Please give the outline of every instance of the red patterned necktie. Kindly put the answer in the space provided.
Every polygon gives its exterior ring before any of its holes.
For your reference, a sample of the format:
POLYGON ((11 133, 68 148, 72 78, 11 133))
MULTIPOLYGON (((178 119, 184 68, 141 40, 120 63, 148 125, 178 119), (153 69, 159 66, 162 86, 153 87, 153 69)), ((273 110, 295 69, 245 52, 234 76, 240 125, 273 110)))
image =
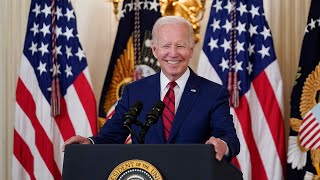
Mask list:
POLYGON ((175 112, 175 99, 174 88, 177 84, 174 81, 169 83, 169 89, 166 94, 163 100, 164 104, 165 102, 165 107, 163 111, 162 116, 164 127, 164 132, 165 140, 167 141, 171 130, 174 118, 175 112))

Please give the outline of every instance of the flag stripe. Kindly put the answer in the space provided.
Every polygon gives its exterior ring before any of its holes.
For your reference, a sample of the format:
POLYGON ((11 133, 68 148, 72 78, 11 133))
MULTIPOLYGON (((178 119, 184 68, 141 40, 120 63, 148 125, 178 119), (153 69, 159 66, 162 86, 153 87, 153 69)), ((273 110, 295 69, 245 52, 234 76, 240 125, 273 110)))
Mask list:
POLYGON ((302 137, 304 135, 306 130, 310 124, 314 122, 314 115, 313 117, 312 113, 309 113, 302 123, 300 127, 301 131, 300 129, 299 133, 302 137))
POLYGON ((250 115, 250 112, 249 105, 245 96, 244 96, 240 99, 240 104, 242 105, 235 109, 235 113, 236 113, 242 128, 242 131, 247 145, 249 150, 252 172, 252 176, 251 174, 252 179, 267 179, 267 177, 266 173, 262 164, 262 161, 259 154, 256 142, 254 140, 254 135, 252 132, 252 128, 251 119, 249 119, 250 115))
MULTIPOLYGON (((20 121, 16 121, 15 131, 16 131, 27 145, 31 152, 34 159, 34 161, 28 161, 24 163, 33 163, 34 165, 34 172, 33 172, 36 179, 53 179, 53 177, 51 173, 46 166, 46 165, 38 151, 37 147, 35 147, 35 132, 30 120, 17 103, 16 102, 15 114, 17 119, 21 120, 20 121)), ((26 176, 26 171, 22 168, 28 164, 24 164, 18 163, 14 160, 19 160, 15 158, 12 159, 14 159, 13 168, 17 173, 13 175, 13 179, 16 180, 26 179, 27 178, 22 178, 26 176), (19 166, 14 166, 17 165, 19 166)), ((13 148, 17 151, 23 151, 26 149, 20 149, 15 147, 13 148)))
POLYGON ((58 126, 55 122, 55 120, 53 120, 54 123, 52 125, 52 137, 53 137, 51 141, 54 146, 54 159, 59 168, 60 172, 62 172, 63 164, 64 152, 63 154, 62 149, 64 142, 64 140, 58 126))
POLYGON ((263 105, 259 100, 257 95, 256 90, 253 86, 253 82, 249 92, 246 93, 247 102, 251 102, 248 104, 251 112, 250 116, 252 125, 252 132, 254 135, 254 139, 256 143, 265 171, 266 171, 267 179, 282 179, 282 169, 280 160, 278 156, 277 149, 272 137, 266 117, 260 114, 264 114, 263 109, 263 105))
POLYGON ((310 121, 314 118, 313 115, 313 113, 312 112, 308 112, 305 116, 304 118, 305 120, 301 126, 301 128, 304 128, 305 124, 306 123, 310 121))
POLYGON ((34 175, 34 159, 29 147, 28 146, 17 132, 18 131, 14 130, 14 139, 15 139, 14 143, 14 147, 13 152, 18 161, 20 162, 23 167, 27 172, 30 177, 29 178, 33 180, 35 180, 36 179, 34 175), (24 151, 19 151, 22 150, 24 151), (27 163, 30 162, 32 163, 27 163))
MULTIPOLYGON (((303 137, 307 136, 309 132, 310 131, 316 126, 317 122, 313 116, 312 117, 311 119, 310 117, 310 121, 306 123, 306 125, 302 130, 300 127, 301 131, 299 132, 301 132, 300 136, 303 137)), ((302 124, 304 124, 303 122, 302 124)))
MULTIPOLYGON (((274 143, 277 148, 276 151, 278 152, 278 156, 276 157, 280 157, 282 167, 285 167, 286 162, 285 159, 285 144, 281 141, 284 140, 284 132, 282 131, 278 131, 278 128, 283 129, 284 129, 283 119, 280 107, 268 78, 265 72, 263 72, 253 81, 253 85, 257 94, 257 96, 261 105, 264 115, 265 119, 266 118, 269 129, 273 138, 274 143), (278 121, 274 121, 274 119, 278 119, 278 121)), ((284 168, 281 169, 284 171, 284 168)), ((285 172, 282 173, 285 174, 285 172)))
POLYGON ((238 158, 234 158, 232 161, 237 167, 241 168, 241 167, 237 159, 238 158))
MULTIPOLYGON (((281 77, 281 73, 277 59, 271 63, 271 64, 266 67, 264 71, 272 88, 274 93, 272 94, 275 96, 276 100, 277 103, 278 101, 278 108, 280 108, 281 114, 282 116, 280 117, 284 117, 284 110, 283 106, 281 106, 283 103, 283 83, 281 77)), ((280 122, 282 121, 279 122, 282 124, 284 124, 280 122)))
POLYGON ((81 135, 84 134, 93 134, 91 133, 93 129, 91 128, 88 117, 87 118, 86 113, 84 107, 82 106, 80 98, 81 98, 77 93, 77 92, 74 86, 72 85, 67 89, 67 93, 64 97, 66 102, 67 110, 68 108, 68 113, 70 117, 71 122, 75 130, 75 134, 81 135), (78 117, 82 117, 82 118, 84 121, 85 122, 79 123, 78 117))
POLYGON ((63 139, 63 141, 65 141, 72 136, 76 135, 75 130, 72 123, 68 113, 67 110, 66 103, 64 98, 61 98, 60 102, 61 106, 61 116, 59 116, 55 117, 55 122, 56 122, 60 132, 63 139))
POLYGON ((320 133, 320 129, 318 128, 316 129, 318 129, 308 142, 305 144, 307 144, 306 147, 311 149, 312 147, 312 149, 316 147, 313 147, 318 143, 320 134, 318 133, 320 133))
POLYGON ((239 166, 238 166, 242 171, 243 175, 243 179, 252 179, 251 176, 252 172, 251 165, 252 167, 250 153, 243 134, 241 125, 239 121, 239 119, 235 113, 234 108, 231 108, 230 111, 234 118, 234 124, 237 131, 236 130, 240 143, 240 151, 239 155, 235 158, 233 159, 237 159, 239 166))
POLYGON ((301 145, 310 148, 310 143, 313 143, 315 139, 313 139, 317 136, 318 136, 319 131, 320 129, 319 125, 316 125, 315 123, 313 130, 312 128, 312 132, 309 132, 307 136, 303 137, 301 140, 301 145))
POLYGON ((113 108, 109 109, 111 110, 111 113, 108 113, 106 118, 107 120, 111 118, 114 114, 115 113, 115 109, 113 108))
MULTIPOLYGON (((74 83, 74 87, 77 93, 83 107, 87 117, 88 117, 88 121, 90 125, 91 129, 91 133, 95 132, 97 127, 97 123, 96 118, 97 120, 96 113, 96 104, 94 95, 91 87, 90 84, 84 74, 85 73, 80 73, 74 83)), ((87 71, 87 67, 86 69, 83 71, 87 71)))
POLYGON ((20 162, 20 160, 16 159, 16 156, 13 156, 12 166, 16 168, 12 168, 12 180, 30 179, 34 179, 36 178, 31 178, 27 171, 25 169, 20 162))
POLYGON ((307 139, 311 136, 310 133, 312 133, 317 126, 318 124, 315 118, 313 117, 314 118, 310 121, 309 122, 307 126, 306 125, 305 129, 300 130, 304 132, 300 134, 300 138, 302 142, 303 141, 307 139))
POLYGON ((320 135, 318 135, 318 137, 315 141, 313 145, 312 143, 312 147, 316 149, 320 147, 320 136, 319 138, 320 135))
MULTIPOLYGON (((51 172, 55 179, 61 179, 61 174, 58 167, 53 158, 54 157, 53 146, 43 127, 40 123, 36 115, 36 106, 33 100, 32 96, 26 87, 23 83, 19 77, 17 88, 16 99, 16 100, 19 105, 29 118, 35 130, 35 142, 37 149, 38 147, 39 152, 50 172, 51 172)), ((48 119, 49 121, 52 119, 48 119)))

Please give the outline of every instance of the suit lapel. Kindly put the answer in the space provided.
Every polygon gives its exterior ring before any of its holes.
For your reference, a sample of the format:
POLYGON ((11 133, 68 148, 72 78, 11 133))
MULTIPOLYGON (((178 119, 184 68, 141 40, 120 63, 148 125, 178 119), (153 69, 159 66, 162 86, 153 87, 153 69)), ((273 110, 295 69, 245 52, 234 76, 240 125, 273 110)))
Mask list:
POLYGON ((190 76, 188 80, 183 93, 176 113, 171 131, 169 136, 168 143, 170 143, 173 138, 178 131, 181 126, 183 122, 186 118, 191 110, 192 107, 195 101, 199 95, 200 93, 199 80, 199 76, 197 76, 190 68, 190 76))
MULTIPOLYGON (((150 79, 149 83, 154 85, 156 83, 154 82, 158 82, 156 84, 152 90, 153 91, 152 93, 153 95, 149 101, 154 102, 159 102, 160 100, 160 90, 161 92, 160 85, 160 73, 158 73, 153 77, 155 78, 150 79)), ((155 123, 157 135, 159 136, 160 143, 165 143, 164 139, 163 124, 162 120, 162 116, 160 116, 156 124, 155 123)), ((151 105, 154 106, 154 104, 151 105)))

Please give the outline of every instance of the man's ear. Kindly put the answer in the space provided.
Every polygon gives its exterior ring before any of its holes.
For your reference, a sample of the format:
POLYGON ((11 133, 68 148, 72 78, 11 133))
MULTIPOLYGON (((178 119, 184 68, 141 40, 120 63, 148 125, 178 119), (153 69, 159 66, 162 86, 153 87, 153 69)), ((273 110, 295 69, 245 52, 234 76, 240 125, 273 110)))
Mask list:
POLYGON ((194 46, 192 46, 191 51, 191 58, 193 56, 194 48, 194 46))
POLYGON ((191 52, 191 57, 190 58, 194 57, 193 56, 194 50, 194 46, 190 48, 191 52))
POLYGON ((151 44, 151 46, 152 52, 155 58, 157 58, 156 53, 156 47, 153 41, 151 44))

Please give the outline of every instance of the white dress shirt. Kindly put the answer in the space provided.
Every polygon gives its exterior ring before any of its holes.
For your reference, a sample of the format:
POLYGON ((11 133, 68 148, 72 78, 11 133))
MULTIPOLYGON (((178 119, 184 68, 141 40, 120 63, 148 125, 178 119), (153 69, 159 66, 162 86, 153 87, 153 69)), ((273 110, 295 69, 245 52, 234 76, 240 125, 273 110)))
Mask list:
MULTIPOLYGON (((178 84, 174 87, 175 99, 175 112, 177 111, 181 98, 183 92, 186 85, 188 79, 190 75, 190 72, 189 67, 184 74, 178 79, 175 82, 178 84)), ((162 71, 161 70, 160 77, 160 87, 161 89, 160 94, 161 100, 162 102, 166 94, 169 89, 170 86, 169 85, 170 80, 164 75, 162 71)))

